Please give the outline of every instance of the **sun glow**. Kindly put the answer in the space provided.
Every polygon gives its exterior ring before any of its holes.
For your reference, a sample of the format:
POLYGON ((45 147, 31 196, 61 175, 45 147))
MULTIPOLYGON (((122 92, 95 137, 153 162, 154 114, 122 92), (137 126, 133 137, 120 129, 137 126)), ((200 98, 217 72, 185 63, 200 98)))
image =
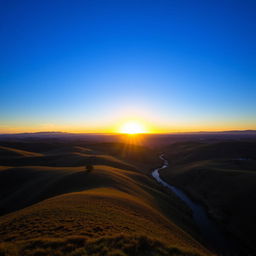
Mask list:
POLYGON ((128 122, 122 125, 119 132, 121 133, 128 134, 132 134, 130 135, 135 134, 145 133, 147 132, 143 125, 139 123, 134 121, 129 121, 131 122, 128 122))

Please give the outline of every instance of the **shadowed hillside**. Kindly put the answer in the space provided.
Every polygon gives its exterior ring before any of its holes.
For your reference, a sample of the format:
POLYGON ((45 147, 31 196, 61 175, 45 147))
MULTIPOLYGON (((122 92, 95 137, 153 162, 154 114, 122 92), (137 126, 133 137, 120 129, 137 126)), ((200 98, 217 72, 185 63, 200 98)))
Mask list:
POLYGON ((207 206, 209 213, 222 227, 227 232, 233 236, 252 252, 256 252, 254 231, 256 227, 253 220, 256 215, 255 201, 256 189, 256 143, 253 141, 229 141, 225 142, 211 143, 191 142, 174 144, 165 148, 166 155, 170 164, 169 168, 160 172, 163 179, 172 184, 181 188, 194 198, 207 206))

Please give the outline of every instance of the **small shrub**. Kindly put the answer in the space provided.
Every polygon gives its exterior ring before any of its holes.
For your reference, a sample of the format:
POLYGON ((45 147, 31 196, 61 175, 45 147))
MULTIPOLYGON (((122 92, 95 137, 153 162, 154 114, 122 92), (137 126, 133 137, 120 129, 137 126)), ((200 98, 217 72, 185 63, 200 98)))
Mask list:
POLYGON ((89 172, 93 171, 94 168, 93 165, 88 164, 87 166, 86 164, 86 171, 89 172))

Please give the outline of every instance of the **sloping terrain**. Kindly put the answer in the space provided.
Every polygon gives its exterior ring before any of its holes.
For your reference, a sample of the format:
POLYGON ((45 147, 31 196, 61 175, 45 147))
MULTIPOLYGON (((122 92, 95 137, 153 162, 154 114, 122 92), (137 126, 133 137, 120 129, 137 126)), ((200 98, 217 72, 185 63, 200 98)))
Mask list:
MULTIPOLYGON (((188 234, 176 225, 173 220, 185 219, 182 206, 175 197, 166 195, 150 177, 142 172, 130 162, 135 156, 130 153, 128 158, 118 156, 118 150, 111 155, 106 154, 109 145, 101 150, 99 145, 88 147, 75 146, 68 148, 66 144, 58 149, 58 146, 35 152, 38 156, 20 154, 11 156, 7 166, 4 158, 1 159, 0 178, 0 207, 2 215, 0 219, 0 255, 143 255, 211 255, 208 251, 188 234), (55 166, 51 166, 46 157, 56 158, 55 166), (85 164, 92 164, 95 168, 90 172, 86 171, 85 164), (74 154, 79 156, 83 164, 79 165, 73 158, 74 154), (42 159, 43 165, 38 164, 38 159, 42 159), (30 164, 22 165, 22 160, 30 164), (105 164, 99 164, 103 158, 105 164), (62 162, 58 162, 62 158, 62 162)), ((17 150, 32 151, 21 147, 17 150)), ((142 154, 146 154, 146 148, 142 154)))
POLYGON ((255 201, 256 199, 256 142, 233 141, 232 142, 210 143, 195 143, 193 142, 176 144, 168 148, 166 155, 169 160, 170 164, 169 168, 161 172, 161 177, 168 182, 176 186, 181 188, 194 198, 206 205, 211 216, 217 220, 227 232, 238 239, 251 252, 256 253, 256 241, 254 233, 256 227, 253 220, 256 215, 255 201))
POLYGON ((109 165, 115 167, 122 167, 128 169, 136 169, 136 167, 110 155, 107 155, 100 152, 96 152, 91 150, 87 148, 76 146, 63 146, 59 148, 58 147, 50 150, 46 150, 40 153, 35 153, 19 149, 1 146, 0 145, 1 154, 0 161, 0 165, 9 166, 59 166, 65 167, 70 166, 80 166, 92 163, 97 164, 109 165))
POLYGON ((9 158, 18 157, 38 157, 43 156, 42 154, 28 151, 23 150, 9 147, 1 146, 0 147, 0 152, 1 160, 4 160, 9 158))
POLYGON ((235 141, 227 141, 215 142, 211 143, 209 142, 191 141, 179 143, 175 143, 170 146, 164 147, 165 156, 174 164, 182 164, 205 160, 224 159, 232 159, 234 160, 243 158, 246 159, 256 159, 256 154, 255 156, 256 148, 256 141, 239 141, 233 140, 235 141))
POLYGON ((114 237, 121 234, 130 237, 142 236, 154 240, 158 240, 174 248, 192 252, 198 252, 203 251, 200 246, 181 230, 144 201, 128 194, 114 189, 106 188, 101 188, 80 192, 66 194, 52 198, 11 214, 2 217, 0 223, 1 230, 0 235, 2 240, 16 242, 23 240, 49 238, 47 237, 62 238, 72 236, 81 236, 87 239, 95 239, 105 237, 114 237))

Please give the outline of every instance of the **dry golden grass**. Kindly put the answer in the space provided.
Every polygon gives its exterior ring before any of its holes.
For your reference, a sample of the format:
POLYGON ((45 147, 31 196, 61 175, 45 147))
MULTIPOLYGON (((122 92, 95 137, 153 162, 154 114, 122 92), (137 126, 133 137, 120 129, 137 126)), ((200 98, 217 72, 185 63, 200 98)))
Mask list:
MULTIPOLYGON (((25 255, 37 256, 50 255, 69 255, 73 256, 92 255, 188 255, 212 255, 205 248, 179 227, 171 220, 169 216, 177 216, 173 219, 178 219, 184 208, 176 209, 179 204, 176 197, 171 197, 159 190, 159 186, 154 180, 144 173, 137 171, 135 166, 127 163, 123 158, 119 159, 117 155, 119 148, 114 148, 115 152, 114 156, 107 155, 105 147, 103 153, 83 147, 72 147, 74 148, 55 149, 50 151, 42 156, 31 157, 27 165, 12 167, 8 165, 0 167, 0 186, 1 190, 0 207, 4 213, 9 213, 0 217, 0 255, 10 256, 25 255), (85 164, 88 158, 93 161, 94 170, 89 173, 85 171, 85 164), (38 161, 43 161, 41 165, 37 165, 38 161), (49 166, 53 162, 57 166, 49 166), (169 198, 173 204, 168 203, 169 198), (80 161, 84 164, 79 166, 80 161)), ((146 152, 139 148, 143 155, 146 159, 146 152)), ((135 153, 129 154, 131 158, 136 158, 135 153)))
POLYGON ((199 254, 188 251, 186 248, 178 248, 167 245, 154 239, 150 239, 144 236, 129 236, 119 235, 121 236, 104 237, 96 239, 88 239, 82 236, 73 236, 60 239, 54 238, 49 238, 33 239, 17 243, 7 242, 0 244, 0 256, 18 256, 22 255, 31 256, 45 256, 50 255, 63 256, 87 256, 91 255, 95 256, 99 256, 103 255, 108 256, 125 256, 129 255, 146 256, 168 256, 198 256, 199 254))
POLYGON ((111 237, 121 235, 132 237, 141 236, 154 240, 156 239, 163 243, 175 248, 179 248, 202 255, 207 254, 206 250, 159 212, 144 201, 135 196, 129 194, 112 188, 100 188, 81 192, 66 194, 48 199, 25 209, 0 217, 0 239, 6 242, 19 243, 19 241, 29 240, 35 238, 40 239, 52 237, 53 238, 62 238, 70 236, 82 236, 88 239, 99 239, 103 237, 111 237))
POLYGON ((81 153, 90 155, 95 153, 94 151, 86 147, 78 146, 68 146, 64 147, 58 147, 53 149, 47 150, 45 152, 46 155, 55 155, 71 153, 81 153))
POLYGON ((1 146, 0 145, 0 150, 1 154, 7 156, 7 155, 11 156, 15 156, 32 157, 39 157, 44 155, 40 153, 38 153, 32 152, 18 149, 9 147, 1 146))
POLYGON ((28 166, 11 168, 9 167, 2 167, 0 174, 0 187, 1 185, 0 207, 7 212, 15 209, 19 209, 46 198, 65 193, 100 187, 111 187, 137 194, 138 196, 149 197, 149 194, 140 188, 141 182, 136 180, 148 181, 148 177, 140 173, 107 166, 96 166, 95 164, 93 173, 88 173, 85 171, 85 167, 59 167, 37 166, 28 166))

